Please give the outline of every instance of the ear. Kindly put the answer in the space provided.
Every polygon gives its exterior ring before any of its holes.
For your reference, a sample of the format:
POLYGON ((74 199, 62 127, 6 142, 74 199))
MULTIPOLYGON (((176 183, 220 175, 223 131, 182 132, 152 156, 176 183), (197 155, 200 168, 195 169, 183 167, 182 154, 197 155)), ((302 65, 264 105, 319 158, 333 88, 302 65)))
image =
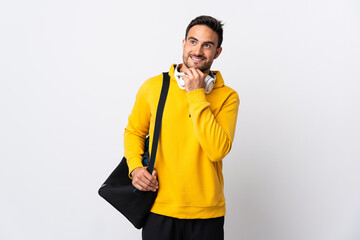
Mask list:
POLYGON ((214 58, 215 59, 220 55, 222 51, 222 47, 220 47, 216 49, 216 52, 214 58))
POLYGON ((187 40, 183 39, 182 44, 183 49, 184 51, 186 41, 187 40))

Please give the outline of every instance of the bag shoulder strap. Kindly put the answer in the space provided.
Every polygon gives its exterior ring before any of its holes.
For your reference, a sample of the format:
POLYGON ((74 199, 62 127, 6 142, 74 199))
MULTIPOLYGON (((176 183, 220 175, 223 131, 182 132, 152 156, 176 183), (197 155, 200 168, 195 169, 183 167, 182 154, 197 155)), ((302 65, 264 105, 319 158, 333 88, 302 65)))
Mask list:
POLYGON ((161 92, 157 109, 153 139, 151 153, 151 155, 148 168, 147 169, 150 174, 153 172, 156 156, 158 143, 160 134, 163 112, 168 92, 170 82, 170 78, 168 72, 164 72, 163 75, 163 80, 161 92))

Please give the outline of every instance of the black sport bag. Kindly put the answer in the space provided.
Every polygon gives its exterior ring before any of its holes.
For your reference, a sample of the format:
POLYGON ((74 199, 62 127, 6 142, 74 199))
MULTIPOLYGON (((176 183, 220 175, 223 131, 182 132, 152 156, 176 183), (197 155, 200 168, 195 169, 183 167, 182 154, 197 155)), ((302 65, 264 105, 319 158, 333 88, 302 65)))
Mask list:
MULTIPOLYGON (((128 177, 129 171, 126 158, 124 156, 120 163, 102 185, 98 191, 99 195, 102 197, 125 216, 136 228, 141 229, 144 225, 157 195, 157 192, 147 191, 141 191, 137 189, 132 185, 132 180, 128 177)), ((170 78, 168 73, 163 73, 163 81, 161 93, 158 105, 151 154, 150 161, 146 161, 149 155, 148 148, 145 148, 145 152, 143 156, 143 164, 148 166, 147 170, 151 175, 153 171, 156 157, 157 147, 160 134, 162 117, 170 82, 170 78)), ((149 139, 147 137, 145 146, 147 147, 149 139)))

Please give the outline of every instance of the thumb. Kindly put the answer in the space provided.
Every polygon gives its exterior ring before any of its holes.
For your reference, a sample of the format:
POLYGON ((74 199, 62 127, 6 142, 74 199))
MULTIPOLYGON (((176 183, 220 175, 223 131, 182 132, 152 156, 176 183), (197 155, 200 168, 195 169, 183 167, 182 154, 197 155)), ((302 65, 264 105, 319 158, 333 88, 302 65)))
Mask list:
POLYGON ((156 180, 157 178, 157 172, 155 168, 154 167, 152 174, 155 178, 156 180))

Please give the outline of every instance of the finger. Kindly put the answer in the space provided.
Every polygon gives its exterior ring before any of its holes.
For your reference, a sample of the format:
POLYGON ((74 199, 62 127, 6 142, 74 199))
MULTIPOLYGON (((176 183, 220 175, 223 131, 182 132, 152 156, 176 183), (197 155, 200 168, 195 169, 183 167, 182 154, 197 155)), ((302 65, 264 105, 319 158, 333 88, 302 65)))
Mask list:
POLYGON ((158 187, 157 187, 150 185, 146 185, 148 184, 146 184, 142 183, 138 185, 141 185, 142 189, 142 191, 156 191, 158 187))
POLYGON ((189 79, 187 74, 183 74, 185 75, 182 75, 182 79, 185 81, 188 81, 189 79))
POLYGON ((205 74, 199 69, 195 69, 196 73, 198 74, 201 79, 204 78, 205 74))
POLYGON ((147 170, 147 167, 142 167, 144 168, 140 168, 136 173, 133 179, 133 186, 142 191, 153 191, 155 192, 158 188, 158 183, 155 177, 150 174, 147 170))
POLYGON ((156 191, 156 190, 158 187, 154 185, 150 184, 146 184, 142 183, 142 186, 148 191, 152 190, 150 191, 156 191))
POLYGON ((134 181, 133 184, 138 190, 145 191, 156 191, 157 188, 155 187, 151 187, 153 186, 149 185, 142 181, 134 181))
POLYGON ((140 177, 138 181, 138 185, 139 183, 142 187, 146 187, 147 186, 152 185, 150 181, 145 177, 140 177))
POLYGON ((152 186, 154 189, 155 192, 158 188, 159 182, 157 180, 157 173, 156 169, 153 169, 153 171, 151 175, 151 181, 153 185, 152 186))
POLYGON ((191 71, 192 75, 195 79, 198 79, 200 76, 198 72, 197 73, 197 69, 193 68, 188 69, 191 71))
POLYGON ((135 172, 134 176, 133 178, 136 183, 141 182, 145 182, 143 183, 148 184, 147 181, 146 174, 149 174, 146 169, 146 167, 145 167, 143 168, 142 168, 135 172))
POLYGON ((158 183, 155 177, 153 176, 146 170, 144 174, 141 179, 142 182, 148 186, 152 188, 156 188, 158 184, 158 183))
POLYGON ((155 168, 152 173, 152 177, 153 175, 157 181, 157 172, 155 168))
POLYGON ((193 75, 195 78, 196 79, 200 80, 204 80, 206 76, 203 72, 199 69, 192 68, 193 75))
POLYGON ((143 191, 147 191, 146 187, 147 186, 139 183, 138 183, 134 185, 138 190, 143 191))
MULTIPOLYGON (((156 185, 158 184, 156 178, 157 177, 155 177, 146 170, 144 174, 144 177, 150 181, 151 183, 156 185)), ((155 172, 156 172, 155 168, 154 170, 153 168, 153 174, 155 170, 155 172)))
POLYGON ((189 79, 192 79, 193 77, 192 71, 189 69, 185 69, 184 72, 187 76, 185 76, 189 79))
POLYGON ((158 188, 158 183, 155 178, 156 177, 153 177, 153 181, 149 181, 147 178, 148 183, 147 181, 147 185, 149 188, 156 189, 158 188))
POLYGON ((143 185, 139 183, 139 181, 135 179, 133 179, 132 184, 135 188, 141 191, 145 191, 145 189, 143 185))
POLYGON ((154 169, 153 173, 152 174, 153 178, 154 177, 156 181, 156 187, 158 187, 158 183, 159 184, 157 180, 158 179, 158 175, 156 170, 154 169))

